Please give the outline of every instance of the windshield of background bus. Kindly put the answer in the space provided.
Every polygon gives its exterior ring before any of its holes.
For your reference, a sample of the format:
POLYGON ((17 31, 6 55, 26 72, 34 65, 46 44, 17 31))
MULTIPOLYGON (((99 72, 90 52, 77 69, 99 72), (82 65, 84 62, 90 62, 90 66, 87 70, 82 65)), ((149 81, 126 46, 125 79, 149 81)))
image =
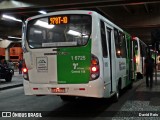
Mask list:
MULTIPOLYGON (((91 16, 89 15, 66 15, 67 17, 70 20, 63 22, 61 22, 57 24, 50 24, 49 21, 50 16, 37 19, 32 19, 34 20, 29 21, 27 29, 27 38, 29 45, 30 48, 42 48, 53 47, 72 46, 81 46, 86 45, 90 36, 91 32, 91 16)), ((53 15, 52 18, 55 18, 53 15)), ((61 15, 61 16, 65 16, 65 15, 61 15)), ((66 16, 65 19, 66 21, 66 16)))

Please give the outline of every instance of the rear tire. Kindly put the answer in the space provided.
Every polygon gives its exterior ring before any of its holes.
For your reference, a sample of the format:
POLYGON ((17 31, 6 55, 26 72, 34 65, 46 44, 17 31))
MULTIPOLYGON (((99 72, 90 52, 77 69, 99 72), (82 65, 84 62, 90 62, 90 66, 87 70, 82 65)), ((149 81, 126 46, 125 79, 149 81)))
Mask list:
POLYGON ((143 75, 142 74, 138 72, 137 75, 137 80, 143 79, 143 75))
POLYGON ((76 99, 76 97, 74 96, 60 96, 60 98, 64 101, 75 101, 76 99))
POLYGON ((118 102, 121 92, 121 85, 119 81, 117 88, 117 90, 113 97, 113 102, 118 102))
POLYGON ((131 82, 128 86, 129 89, 132 89, 133 85, 133 82, 131 82))

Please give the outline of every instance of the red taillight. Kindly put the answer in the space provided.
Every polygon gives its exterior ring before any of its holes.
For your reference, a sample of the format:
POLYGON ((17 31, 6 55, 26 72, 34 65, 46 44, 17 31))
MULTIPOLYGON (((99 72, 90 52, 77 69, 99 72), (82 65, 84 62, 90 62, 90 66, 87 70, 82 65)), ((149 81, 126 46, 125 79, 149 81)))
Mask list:
POLYGON ((134 57, 134 63, 136 63, 136 57, 134 57))
POLYGON ((97 65, 98 63, 97 59, 92 59, 91 62, 92 65, 97 65))
POLYGON ((23 62, 23 66, 22 70, 23 74, 23 78, 26 80, 29 80, 28 71, 27 67, 26 66, 25 62, 23 62))
POLYGON ((137 37, 133 36, 132 38, 132 42, 133 41, 137 40, 137 37))
POLYGON ((38 88, 33 88, 33 90, 38 90, 38 88))
POLYGON ((99 66, 99 62, 98 58, 94 55, 92 55, 91 62, 90 75, 90 80, 94 80, 98 78, 100 73, 99 66))
POLYGON ((136 55, 134 58, 134 62, 137 63, 138 61, 138 57, 136 55))
POLYGON ((92 72, 96 72, 98 70, 97 67, 93 66, 92 66, 91 70, 92 72))
POLYGON ((85 90, 85 88, 79 88, 79 90, 85 90))
POLYGON ((26 73, 28 71, 27 68, 23 68, 22 72, 23 70, 23 73, 26 73))
POLYGON ((22 68, 23 76, 23 77, 25 80, 29 80, 28 73, 28 69, 26 68, 22 68))

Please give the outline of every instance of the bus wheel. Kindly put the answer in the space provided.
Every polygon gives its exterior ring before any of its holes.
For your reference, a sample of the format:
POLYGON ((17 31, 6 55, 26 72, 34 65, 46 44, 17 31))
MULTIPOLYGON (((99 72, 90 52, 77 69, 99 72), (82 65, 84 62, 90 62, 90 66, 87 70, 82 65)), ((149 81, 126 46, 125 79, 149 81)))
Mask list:
POLYGON ((113 97, 113 102, 118 102, 119 97, 120 97, 121 88, 121 84, 119 83, 118 82, 117 90, 113 97))
POLYGON ((129 89, 132 89, 133 85, 133 82, 131 82, 128 86, 129 89))
POLYGON ((137 80, 143 79, 143 75, 142 74, 138 72, 137 75, 137 80))
POLYGON ((74 96, 60 96, 60 98, 64 101, 73 101, 77 98, 74 96))

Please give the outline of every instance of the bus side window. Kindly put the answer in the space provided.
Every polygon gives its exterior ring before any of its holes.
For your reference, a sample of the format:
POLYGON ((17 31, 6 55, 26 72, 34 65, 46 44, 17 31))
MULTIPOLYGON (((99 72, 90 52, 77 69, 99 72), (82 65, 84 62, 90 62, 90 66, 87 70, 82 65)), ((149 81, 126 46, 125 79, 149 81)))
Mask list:
POLYGON ((124 33, 120 32, 119 33, 120 44, 121 50, 121 57, 123 58, 127 58, 127 54, 126 45, 126 41, 124 33))
POLYGON ((53 36, 52 32, 48 32, 48 40, 51 41, 52 41, 53 36))
POLYGON ((136 56, 138 53, 138 43, 136 39, 134 42, 134 50, 136 56))
POLYGON ((114 36, 115 40, 116 54, 117 58, 120 58, 121 57, 121 53, 120 44, 118 30, 116 29, 114 29, 114 36))
POLYGON ((119 57, 126 58, 127 56, 126 43, 126 41, 124 33, 120 32, 116 29, 114 29, 115 44, 116 48, 116 52, 117 58, 121 58, 119 57))
POLYGON ((103 21, 100 21, 101 25, 100 27, 101 37, 102 48, 103 56, 104 57, 106 58, 108 55, 107 48, 106 35, 105 29, 105 25, 103 21))

